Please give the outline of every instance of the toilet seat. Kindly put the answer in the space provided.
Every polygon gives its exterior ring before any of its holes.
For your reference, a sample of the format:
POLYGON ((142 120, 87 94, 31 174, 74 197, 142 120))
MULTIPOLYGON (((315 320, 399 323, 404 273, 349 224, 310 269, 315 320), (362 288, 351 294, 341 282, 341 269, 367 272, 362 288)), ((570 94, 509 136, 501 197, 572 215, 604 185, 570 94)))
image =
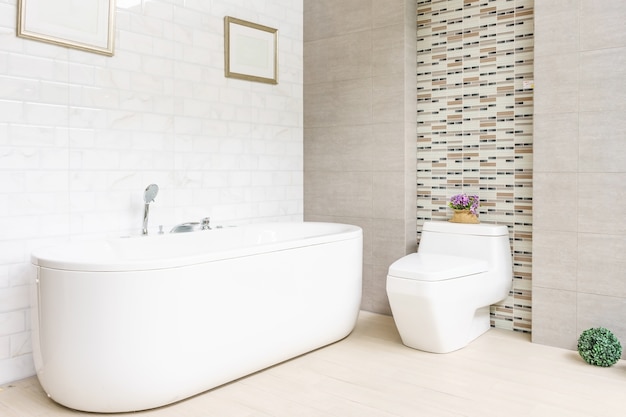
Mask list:
POLYGON ((462 257, 430 253, 413 253, 402 258, 394 262, 389 268, 389 275, 393 277, 408 279, 418 281, 434 282, 454 279, 485 272, 489 269, 486 261, 462 257))

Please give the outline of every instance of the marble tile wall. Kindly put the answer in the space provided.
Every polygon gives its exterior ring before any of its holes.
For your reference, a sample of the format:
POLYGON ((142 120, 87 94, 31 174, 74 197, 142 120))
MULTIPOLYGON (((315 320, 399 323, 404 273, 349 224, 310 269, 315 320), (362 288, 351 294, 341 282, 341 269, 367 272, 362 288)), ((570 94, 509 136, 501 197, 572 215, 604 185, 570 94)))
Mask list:
POLYGON ((533 234, 533 341, 574 350, 581 332, 591 327, 607 327, 625 344, 626 338, 626 255, 626 218, 621 213, 621 206, 626 205, 626 81, 626 3, 616 0, 597 2, 590 0, 562 0, 551 2, 536 2, 536 67, 534 149, 535 160, 533 234))
POLYGON ((254 2, 167 0, 117 0, 115 56, 107 57, 16 37, 16 0, 0 0, 0 384, 33 374, 29 329, 29 255, 32 248, 72 238, 138 233, 141 227, 143 191, 148 184, 157 183, 161 189, 151 209, 150 231, 154 232, 161 223, 166 230, 175 224, 210 216, 214 224, 232 224, 256 221, 302 220, 303 214, 303 86, 303 2, 290 0, 259 0, 254 2), (278 86, 224 78, 223 18, 226 14, 279 29, 279 82, 278 86))
POLYGON ((417 71, 418 93, 417 210, 418 232, 425 220, 446 220, 452 215, 447 203, 453 195, 464 192, 479 195, 482 205, 478 212, 481 221, 508 225, 514 265, 512 291, 507 299, 491 308, 492 326, 529 333, 531 326, 532 167, 533 90, 523 82, 533 82, 533 0, 426 0, 418 2, 418 64, 417 71))

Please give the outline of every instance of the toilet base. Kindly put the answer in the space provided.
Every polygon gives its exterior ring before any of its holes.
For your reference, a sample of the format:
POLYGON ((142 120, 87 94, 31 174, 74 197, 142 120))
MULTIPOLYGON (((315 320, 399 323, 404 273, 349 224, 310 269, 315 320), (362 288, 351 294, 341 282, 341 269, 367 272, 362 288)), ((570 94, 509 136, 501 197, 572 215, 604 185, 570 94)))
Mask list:
POLYGON ((412 327, 411 329, 400 329, 400 326, 396 322, 403 344, 411 348, 433 353, 449 353, 461 349, 486 332, 490 329, 489 306, 477 309, 473 318, 469 324, 467 323, 451 323, 445 328, 436 329, 430 338, 425 328, 412 327))
POLYGON ((426 286, 430 291, 421 291, 409 290, 406 286, 415 287, 416 281, 398 279, 388 277, 387 290, 393 317, 403 343, 407 346, 415 349, 435 353, 448 353, 464 347, 490 328, 490 306, 487 301, 482 307, 477 308, 477 296, 471 296, 471 287, 461 288, 457 286, 451 288, 451 282, 444 282, 443 285, 426 286))

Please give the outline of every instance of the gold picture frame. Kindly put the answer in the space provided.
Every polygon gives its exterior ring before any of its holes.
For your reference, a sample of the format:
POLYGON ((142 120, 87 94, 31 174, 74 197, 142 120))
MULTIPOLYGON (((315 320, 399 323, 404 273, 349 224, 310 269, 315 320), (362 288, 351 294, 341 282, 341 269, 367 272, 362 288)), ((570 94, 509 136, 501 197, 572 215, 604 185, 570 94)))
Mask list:
POLYGON ((17 27, 17 36, 30 39, 110 56, 114 55, 114 34, 115 0, 18 0, 17 27))
POLYGON ((278 30, 273 28, 231 17, 227 15, 224 20, 225 28, 225 77, 272 84, 278 84, 277 34, 278 30))

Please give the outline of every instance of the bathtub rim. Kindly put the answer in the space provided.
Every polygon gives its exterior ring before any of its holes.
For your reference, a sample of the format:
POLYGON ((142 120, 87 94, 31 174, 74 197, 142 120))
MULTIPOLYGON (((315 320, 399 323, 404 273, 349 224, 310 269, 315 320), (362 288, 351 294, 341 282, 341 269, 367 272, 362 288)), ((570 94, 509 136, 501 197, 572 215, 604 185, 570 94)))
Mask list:
POLYGON ((142 271, 185 267, 204 263, 255 255, 275 251, 279 251, 357 238, 362 239, 363 233, 359 226, 342 223, 303 221, 305 222, 286 222, 254 223, 228 228, 187 233, 141 236, 123 236, 85 240, 68 241, 62 244, 35 249, 31 253, 31 263, 36 267, 72 271, 105 272, 142 271), (151 243, 163 244, 192 243, 204 237, 248 228, 261 228, 270 229, 278 227, 296 228, 305 226, 312 229, 316 226, 322 227, 323 233, 309 233, 277 241, 243 245, 230 248, 167 258, 152 256, 136 258, 120 258, 119 245, 151 243), (91 248, 90 257, 79 259, 81 254, 74 256, 73 251, 83 251, 91 248), (93 256, 95 252, 99 256, 93 256), (117 254, 118 258, 112 256, 117 254))

